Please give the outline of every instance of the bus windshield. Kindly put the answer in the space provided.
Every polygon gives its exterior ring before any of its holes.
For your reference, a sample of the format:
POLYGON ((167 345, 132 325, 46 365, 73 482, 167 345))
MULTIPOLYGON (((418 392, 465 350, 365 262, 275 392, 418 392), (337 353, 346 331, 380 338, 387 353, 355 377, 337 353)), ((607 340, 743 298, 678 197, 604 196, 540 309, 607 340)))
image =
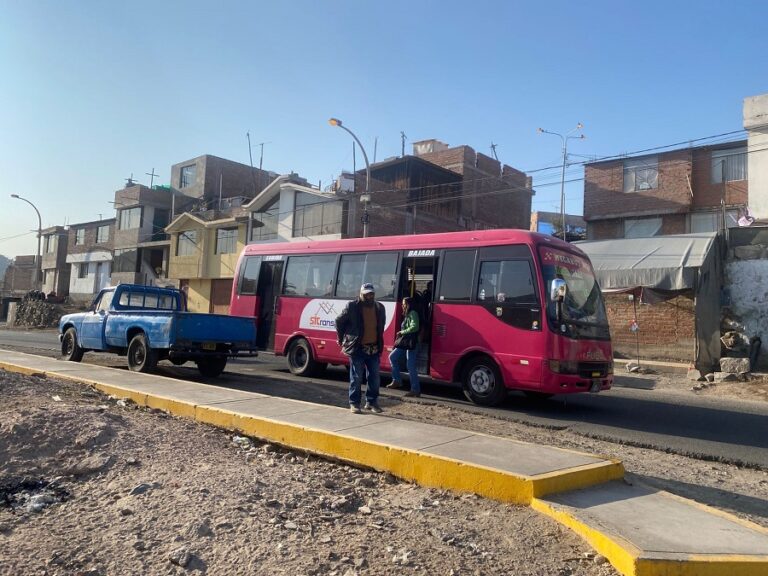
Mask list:
POLYGON ((548 320, 550 327, 572 338, 591 339, 609 339, 608 322, 603 299, 590 262, 585 257, 546 246, 541 246, 539 250, 546 294, 548 320), (564 279, 567 285, 567 291, 562 307, 562 321, 566 326, 566 331, 557 330, 557 309, 556 302, 552 301, 549 293, 552 280, 558 277, 564 279))

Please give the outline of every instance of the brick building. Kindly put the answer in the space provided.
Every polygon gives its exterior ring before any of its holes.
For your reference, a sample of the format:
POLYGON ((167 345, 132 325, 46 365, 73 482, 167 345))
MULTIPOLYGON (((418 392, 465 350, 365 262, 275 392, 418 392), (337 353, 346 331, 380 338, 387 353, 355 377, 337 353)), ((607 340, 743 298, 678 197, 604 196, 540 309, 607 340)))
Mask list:
POLYGON ((42 236, 41 249, 42 291, 47 294, 52 293, 59 295, 66 295, 69 288, 70 270, 66 262, 68 231, 62 226, 54 226, 42 230, 42 236))
MULTIPOLYGON (((476 151, 468 146, 449 147, 437 139, 413 143, 413 154, 376 163, 371 166, 370 201, 367 206, 369 221, 368 236, 374 236, 500 228, 529 228, 532 196, 531 179, 522 172, 476 151)), ((365 188, 365 169, 356 172, 356 189, 358 194, 350 196, 347 237, 362 237, 361 217, 366 207, 360 200, 360 194, 365 188)))
POLYGON ((2 280, 2 292, 3 296, 14 297, 19 297, 23 295, 34 287, 33 281, 36 267, 35 263, 36 255, 22 255, 15 257, 7 267, 2 280))
POLYGON ((629 238, 716 231, 725 227, 736 227, 748 204, 747 155, 746 140, 722 144, 694 147, 655 154, 588 163, 585 167, 584 218, 587 222, 587 233, 590 240, 629 238))
POLYGON ((66 262, 70 269, 70 278, 68 292, 72 301, 88 302, 104 287, 110 284, 115 225, 116 219, 103 220, 74 224, 69 227, 68 236, 66 262))

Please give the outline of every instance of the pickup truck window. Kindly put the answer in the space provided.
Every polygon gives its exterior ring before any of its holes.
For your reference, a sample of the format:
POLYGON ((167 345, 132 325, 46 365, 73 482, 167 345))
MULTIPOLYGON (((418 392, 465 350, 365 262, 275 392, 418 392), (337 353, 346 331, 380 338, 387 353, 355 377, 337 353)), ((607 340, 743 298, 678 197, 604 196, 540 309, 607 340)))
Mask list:
POLYGON ((103 293, 99 302, 97 306, 97 311, 102 311, 107 312, 109 309, 114 295, 114 291, 109 291, 103 293))

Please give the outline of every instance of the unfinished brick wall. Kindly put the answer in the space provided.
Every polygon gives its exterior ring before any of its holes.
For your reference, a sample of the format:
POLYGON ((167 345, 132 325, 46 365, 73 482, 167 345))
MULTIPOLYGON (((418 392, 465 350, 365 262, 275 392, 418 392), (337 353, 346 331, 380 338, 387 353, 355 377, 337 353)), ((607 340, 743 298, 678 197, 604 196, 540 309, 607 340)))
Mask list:
POLYGON ((695 355, 695 318, 694 301, 692 296, 678 296, 670 300, 656 304, 637 304, 637 320, 639 327, 637 336, 629 330, 635 315, 634 307, 627 294, 608 294, 605 298, 614 353, 618 357, 635 358, 637 354, 637 340, 639 339, 640 359, 693 362, 695 355))
POLYGON ((688 183, 691 175, 691 150, 681 150, 658 156, 658 185, 657 189, 628 192, 623 191, 623 174, 624 160, 619 160, 585 165, 585 174, 584 216, 586 220, 601 219, 616 217, 639 217, 688 211, 692 202, 688 183))
POLYGON ((724 187, 722 183, 712 183, 712 150, 721 150, 721 148, 694 149, 694 165, 692 180, 694 193, 693 204, 696 208, 713 208, 720 207, 722 197, 727 205, 740 205, 748 203, 748 181, 744 180, 727 182, 724 187))
POLYGON ((423 159, 463 175, 462 200, 462 215, 470 220, 469 228, 512 228, 529 229, 532 195, 525 174, 482 153, 478 153, 469 146, 459 146, 418 156, 423 159))

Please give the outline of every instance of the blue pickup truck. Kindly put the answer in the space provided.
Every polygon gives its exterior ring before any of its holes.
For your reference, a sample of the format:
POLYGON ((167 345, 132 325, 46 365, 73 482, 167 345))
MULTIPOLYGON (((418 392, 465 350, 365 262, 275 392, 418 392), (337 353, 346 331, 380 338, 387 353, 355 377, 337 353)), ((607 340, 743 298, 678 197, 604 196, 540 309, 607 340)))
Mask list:
POLYGON ((193 360, 204 377, 215 377, 222 373, 230 356, 243 355, 256 355, 256 327, 252 318, 186 312, 186 300, 182 292, 176 289, 124 284, 101 290, 94 300, 88 312, 71 314, 62 317, 59 323, 59 336, 61 343, 61 355, 64 360, 79 362, 86 351, 109 352, 127 356, 129 370, 140 372, 151 372, 159 360, 167 359, 177 366, 193 360))

